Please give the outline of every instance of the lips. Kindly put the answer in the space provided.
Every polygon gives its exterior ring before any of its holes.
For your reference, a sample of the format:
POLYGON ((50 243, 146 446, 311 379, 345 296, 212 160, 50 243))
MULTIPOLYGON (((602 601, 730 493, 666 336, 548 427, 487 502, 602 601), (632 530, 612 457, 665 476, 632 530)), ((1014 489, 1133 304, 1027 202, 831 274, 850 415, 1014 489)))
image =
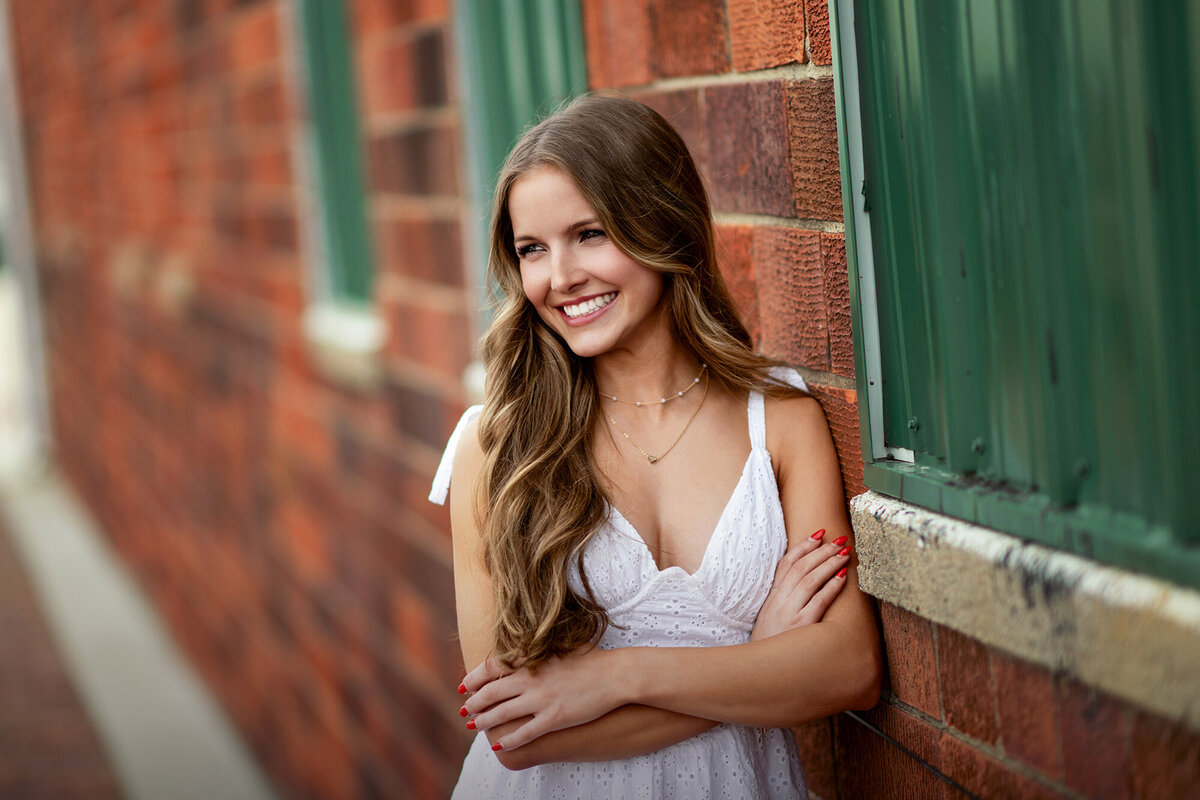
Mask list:
POLYGON ((594 296, 574 303, 566 304, 558 307, 561 313, 570 321, 581 321, 604 310, 616 299, 618 292, 610 292, 594 296))

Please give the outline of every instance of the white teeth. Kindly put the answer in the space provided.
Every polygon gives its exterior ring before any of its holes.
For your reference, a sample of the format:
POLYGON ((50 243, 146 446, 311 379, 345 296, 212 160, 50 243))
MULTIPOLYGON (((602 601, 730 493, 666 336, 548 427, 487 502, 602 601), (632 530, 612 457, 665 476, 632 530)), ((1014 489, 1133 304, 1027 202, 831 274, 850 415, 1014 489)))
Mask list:
POLYGON ((574 305, 562 306, 563 310, 569 318, 573 318, 588 314, 610 303, 617 296, 617 292, 611 292, 574 305))

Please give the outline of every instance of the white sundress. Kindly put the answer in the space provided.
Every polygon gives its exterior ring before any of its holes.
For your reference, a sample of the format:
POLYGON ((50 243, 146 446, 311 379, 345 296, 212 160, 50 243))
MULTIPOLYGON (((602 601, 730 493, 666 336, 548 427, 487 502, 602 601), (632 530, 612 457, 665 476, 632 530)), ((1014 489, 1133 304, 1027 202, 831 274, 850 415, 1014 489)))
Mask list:
MULTIPOLYGON (((608 520, 586 548, 582 562, 597 600, 606 608, 613 623, 600 640, 599 647, 654 646, 718 646, 745 643, 771 586, 775 566, 787 549, 783 513, 766 441, 763 394, 752 392, 747 403, 751 449, 740 478, 716 526, 699 568, 692 575, 676 565, 659 571, 651 553, 634 527, 613 507, 608 520)), ((467 756, 452 797, 456 800, 511 798, 515 799, 594 800, 598 798, 712 799, 808 798, 795 742, 789 730, 721 724, 689 739, 641 756, 602 762, 545 764, 514 772, 501 765, 483 732, 478 734, 467 756)), ((435 503, 445 503, 454 455, 462 431, 481 412, 481 405, 468 409, 449 441, 429 497, 435 503)), ((804 382, 793 370, 779 370, 774 376, 802 389, 804 382)), ((570 577, 576 590, 583 588, 577 572, 570 577)))

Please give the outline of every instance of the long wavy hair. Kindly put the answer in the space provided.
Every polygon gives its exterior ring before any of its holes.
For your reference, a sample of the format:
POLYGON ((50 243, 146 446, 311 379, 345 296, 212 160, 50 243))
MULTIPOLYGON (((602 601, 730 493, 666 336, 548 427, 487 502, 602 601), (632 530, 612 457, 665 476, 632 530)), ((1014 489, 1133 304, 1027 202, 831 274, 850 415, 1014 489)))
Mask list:
POLYGON ((664 276, 664 298, 675 337, 698 362, 707 364, 711 380, 731 390, 786 392, 766 371, 777 362, 755 353, 717 266, 709 200, 701 178, 682 138, 658 113, 637 101, 616 95, 596 94, 582 96, 525 132, 511 152, 498 178, 491 224, 489 274, 495 293, 496 311, 481 346, 487 376, 479 436, 485 459, 479 490, 485 566, 491 576, 495 602, 494 649, 504 663, 533 665, 597 641, 611 621, 595 599, 580 561, 585 546, 606 517, 608 502, 591 443, 600 414, 591 361, 575 355, 541 319, 524 295, 508 206, 512 185, 536 167, 553 166, 569 176, 583 194, 610 240, 629 257, 664 276), (573 570, 580 579, 581 593, 568 580, 573 570))

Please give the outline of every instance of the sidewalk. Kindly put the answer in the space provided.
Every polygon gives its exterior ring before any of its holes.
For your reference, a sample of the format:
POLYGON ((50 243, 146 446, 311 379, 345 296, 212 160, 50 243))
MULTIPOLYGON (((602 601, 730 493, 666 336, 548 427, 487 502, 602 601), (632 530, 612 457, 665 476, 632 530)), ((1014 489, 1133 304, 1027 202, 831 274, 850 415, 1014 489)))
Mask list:
POLYGON ((68 798, 115 799, 122 796, 108 757, 74 689, 7 532, 0 519, 0 797, 33 800, 68 798))
MULTIPOLYGON (((139 588, 73 493, 52 474, 0 477, 0 515, 19 564, 37 601, 14 607, 13 616, 24 619, 40 610, 57 650, 52 669, 67 676, 93 724, 123 796, 135 800, 273 800, 275 792, 226 716, 174 643, 139 588)), ((0 641, 0 660, 25 663, 21 674, 34 675, 33 688, 45 663, 28 659, 18 645, 0 641)), ((42 725, 45 711, 35 696, 30 699, 31 710, 12 723, 20 729, 42 725)), ((44 795, 59 798, 92 798, 92 793, 44 795)), ((21 685, 0 692, 18 695, 29 690, 21 685)), ((39 771, 27 778, 34 782, 51 779, 39 771)), ((0 797, 25 797, 6 793, 0 782, 0 797)), ((71 724, 79 727, 78 713, 71 724)), ((40 691, 53 691, 54 683, 40 691)))

